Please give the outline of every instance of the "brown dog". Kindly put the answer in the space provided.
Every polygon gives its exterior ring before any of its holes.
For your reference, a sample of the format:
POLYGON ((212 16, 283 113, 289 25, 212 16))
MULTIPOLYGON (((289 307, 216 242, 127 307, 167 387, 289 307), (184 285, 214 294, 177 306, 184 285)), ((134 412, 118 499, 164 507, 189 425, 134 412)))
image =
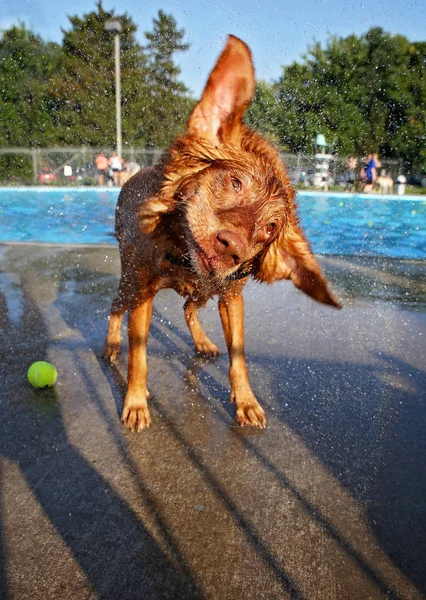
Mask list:
POLYGON ((118 295, 112 304, 108 333, 103 355, 112 362, 120 349, 120 331, 124 312, 129 311, 128 331, 129 341, 128 386, 121 421, 131 430, 141 430, 151 422, 148 404, 146 347, 154 297, 161 288, 172 288, 185 298, 184 313, 197 351, 209 355, 217 355, 218 349, 202 330, 197 311, 214 295, 218 295, 220 315, 230 359, 231 401, 236 402, 236 419, 242 425, 265 426, 265 415, 250 387, 244 351, 244 312, 242 290, 249 277, 268 284, 284 278, 291 279, 297 287, 320 302, 338 307, 322 273, 297 222, 294 200, 295 195, 277 151, 266 141, 243 124, 243 115, 252 99, 256 87, 250 49, 240 40, 231 35, 209 78, 201 99, 190 116, 186 134, 177 139, 159 166, 144 169, 127 182, 121 191, 116 211, 116 234, 119 242, 122 271, 118 295))

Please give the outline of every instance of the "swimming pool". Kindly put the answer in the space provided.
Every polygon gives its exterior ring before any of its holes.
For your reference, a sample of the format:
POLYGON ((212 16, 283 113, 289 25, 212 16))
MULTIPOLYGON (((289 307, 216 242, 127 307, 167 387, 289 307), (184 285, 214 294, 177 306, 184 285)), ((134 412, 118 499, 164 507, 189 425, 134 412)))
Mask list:
MULTIPOLYGON (((426 198, 412 196, 400 198, 393 196, 365 195, 307 192, 299 192, 298 196, 299 218, 315 253, 363 256, 385 256, 410 259, 426 259, 426 198)), ((36 242, 70 244, 116 244, 112 234, 114 227, 114 212, 119 190, 111 188, 0 188, 0 242, 36 242)))

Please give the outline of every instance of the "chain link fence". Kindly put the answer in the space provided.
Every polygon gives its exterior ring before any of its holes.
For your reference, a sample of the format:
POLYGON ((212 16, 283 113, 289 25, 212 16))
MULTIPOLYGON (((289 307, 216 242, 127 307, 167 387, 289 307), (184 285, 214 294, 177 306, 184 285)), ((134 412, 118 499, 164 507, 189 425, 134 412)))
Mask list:
MULTIPOLYGON (((58 148, 29 149, 21 148, 6 148, 0 149, 0 185, 6 186, 11 185, 40 185, 44 184, 63 185, 97 185, 97 172, 95 164, 95 158, 102 150, 108 158, 113 153, 111 148, 58 148)), ((295 185, 303 187, 313 187, 316 167, 318 160, 314 155, 294 154, 282 154, 282 158, 287 165, 290 178, 295 185)), ((163 152, 161 149, 146 149, 130 147, 123 150, 123 160, 128 164, 142 168, 158 163, 163 152)), ((347 157, 334 156, 328 161, 328 185, 345 187, 347 168, 347 157)), ((403 161, 391 160, 383 160, 379 172, 384 171, 394 179, 405 171, 403 161)), ((359 157, 357 167, 358 175, 363 163, 363 158, 359 157)))
MULTIPOLYGON (((95 163, 96 156, 102 151, 109 157, 113 154, 111 148, 90 148, 86 147, 76 148, 59 147, 36 149, 13 148, 0 149, 0 185, 36 185, 43 184, 66 185, 95 185, 97 181, 97 171, 95 163)), ((137 165, 141 168, 155 164, 160 160, 163 151, 158 149, 149 150, 130 147, 123 152, 123 160, 128 164, 137 165)))
MULTIPOLYGON (((316 155, 293 154, 281 154, 282 157, 287 166, 288 172, 293 184, 302 187, 314 187, 315 181, 315 175, 318 163, 322 163, 324 161, 316 155)), ((347 183, 347 175, 348 171, 347 158, 336 155, 334 155, 327 161, 328 165, 327 175, 328 179, 327 183, 329 187, 340 187, 344 189, 347 183)), ((381 166, 377 169, 378 175, 385 174, 396 180, 399 175, 404 173, 404 164, 402 160, 393 160, 381 159, 381 166)), ((357 157, 356 175, 359 176, 361 169, 364 165, 365 157, 357 157)))

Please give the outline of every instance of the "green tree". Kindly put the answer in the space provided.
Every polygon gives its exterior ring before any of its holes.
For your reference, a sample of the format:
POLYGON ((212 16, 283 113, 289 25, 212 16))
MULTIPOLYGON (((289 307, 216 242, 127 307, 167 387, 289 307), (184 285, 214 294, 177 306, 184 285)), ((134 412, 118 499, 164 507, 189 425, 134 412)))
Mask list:
POLYGON ((48 93, 48 83, 51 77, 60 70, 61 58, 61 48, 56 44, 43 42, 40 37, 28 31, 23 25, 18 25, 3 32, 0 41, 0 135, 3 146, 44 146, 52 142, 55 138, 55 130, 51 115, 51 105, 48 93))
MULTIPOLYGON (((51 114, 51 104, 48 92, 48 83, 51 77, 60 70, 61 58, 61 48, 56 44, 43 42, 41 38, 27 30, 23 25, 17 25, 3 32, 0 41, 0 138, 2 147, 40 147, 52 144, 56 139, 56 132, 51 114)), ((4 179, 16 179, 20 181, 31 181, 32 167, 31 156, 19 154, 8 154, 0 156, 0 172, 4 179)))
POLYGON ((70 31, 64 31, 63 50, 64 56, 62 73, 51 81, 50 92, 55 105, 54 116, 58 129, 58 139, 61 143, 71 145, 113 146, 116 138, 115 111, 115 67, 112 35, 103 28, 107 20, 119 20, 122 26, 120 55, 121 59, 122 115, 123 143, 136 143, 143 145, 147 142, 142 125, 141 118, 148 105, 148 91, 144 81, 147 75, 146 58, 141 47, 135 40, 136 26, 128 15, 117 16, 112 12, 105 11, 99 1, 96 10, 81 17, 75 16, 69 17, 72 27, 70 31))
POLYGON ((252 103, 245 115, 245 121, 249 127, 254 129, 268 138, 273 142, 279 142, 277 133, 279 121, 278 106, 276 99, 276 86, 263 81, 258 81, 256 86, 255 95, 252 103))
POLYGON ((99 1, 96 10, 82 17, 70 16, 71 30, 64 32, 63 50, 64 54, 62 73, 51 82, 50 92, 55 105, 54 117, 58 128, 58 136, 61 143, 70 145, 113 146, 116 138, 115 105, 115 65, 113 49, 113 36, 105 30, 105 23, 111 19, 118 20, 123 28, 120 37, 122 116, 123 148, 127 145, 162 147, 170 142, 188 114, 190 103, 186 87, 178 81, 179 69, 174 63, 172 55, 176 50, 183 51, 189 47, 183 41, 184 31, 177 28, 176 21, 170 16, 160 11, 152 32, 147 32, 148 46, 144 49, 134 40, 137 28, 129 16, 105 11, 99 1))
POLYGON ((342 154, 354 153, 361 155, 369 151, 375 151, 388 158, 402 158, 415 169, 424 162, 424 148, 426 108, 425 65, 425 44, 412 44, 404 36, 385 34, 381 28, 374 28, 361 37, 353 35, 343 39, 335 37, 330 39, 324 49, 317 42, 310 48, 301 65, 295 63, 286 68, 277 85, 278 120, 277 131, 280 141, 294 151, 311 152, 316 133, 322 132, 329 141, 334 142, 337 151, 342 154))
POLYGON ((154 21, 153 31, 144 33, 148 41, 146 48, 149 61, 149 67, 147 81, 150 91, 150 102, 149 109, 151 118, 145 124, 151 145, 158 147, 163 147, 169 144, 176 134, 181 130, 193 104, 189 96, 189 91, 185 85, 179 81, 180 69, 174 62, 173 56, 175 52, 187 51, 189 44, 184 41, 185 33, 183 29, 178 29, 176 19, 160 10, 157 17, 154 21))
POLYGON ((422 171, 426 174, 426 42, 410 44, 408 51, 409 94, 410 102, 408 113, 408 118, 403 121, 400 127, 395 130, 393 135, 390 139, 390 145, 392 150, 405 156, 407 163, 412 165, 414 170, 422 171))

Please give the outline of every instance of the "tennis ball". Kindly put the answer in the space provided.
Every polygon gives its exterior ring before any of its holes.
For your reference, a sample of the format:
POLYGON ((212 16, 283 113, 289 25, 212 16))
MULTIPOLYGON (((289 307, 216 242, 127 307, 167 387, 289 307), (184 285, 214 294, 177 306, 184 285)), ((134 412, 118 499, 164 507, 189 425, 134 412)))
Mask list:
POLYGON ((50 363, 45 361, 37 361, 30 366, 28 370, 27 376, 29 381, 31 385, 37 388, 50 387, 56 382, 57 378, 57 371, 55 367, 50 363))

